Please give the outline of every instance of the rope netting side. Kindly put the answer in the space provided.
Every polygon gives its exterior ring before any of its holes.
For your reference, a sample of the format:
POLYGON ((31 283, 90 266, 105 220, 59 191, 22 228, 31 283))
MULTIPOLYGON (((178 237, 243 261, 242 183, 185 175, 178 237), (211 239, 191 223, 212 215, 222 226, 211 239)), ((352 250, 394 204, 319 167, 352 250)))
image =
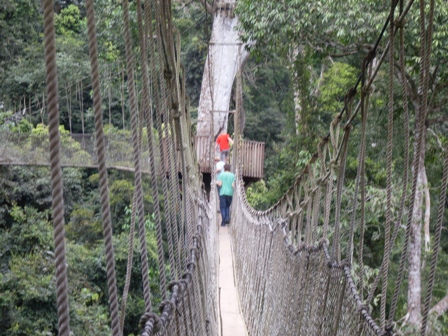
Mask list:
POLYGON ((135 90, 134 73, 134 57, 132 51, 132 45, 130 28, 129 5, 127 0, 123 0, 123 13, 126 59, 126 66, 128 78, 129 102, 131 119, 133 154, 133 160, 135 169, 134 180, 134 184, 136 195, 137 204, 138 228, 140 244, 140 249, 142 268, 143 289, 145 305, 145 312, 151 312, 151 299, 149 273, 148 256, 146 242, 145 213, 144 208, 141 169, 141 150, 139 132, 141 125, 139 118, 137 99, 135 90))
MULTIPOLYGON (((414 197, 418 169, 415 169, 411 196, 409 190, 409 157, 411 152, 410 133, 413 118, 409 115, 408 94, 405 84, 395 91, 395 78, 404 68, 404 19, 413 4, 412 0, 405 4, 400 3, 399 14, 395 16, 397 1, 390 2, 390 14, 375 48, 366 56, 359 81, 347 94, 343 111, 332 121, 329 134, 320 141, 317 151, 289 189, 279 201, 266 211, 256 211, 247 202, 243 180, 239 178, 232 210, 235 223, 230 229, 234 254, 235 276, 243 314, 250 335, 256 335, 297 333, 302 334, 349 335, 381 335, 393 332, 393 319, 397 302, 397 296, 404 272, 407 245, 405 244, 397 278, 392 278, 388 271, 391 253, 400 231, 407 242, 409 231, 399 230, 406 218, 409 225, 414 197), (387 189, 384 194, 384 212, 374 214, 385 218, 384 253, 378 276, 370 280, 364 278, 364 235, 369 224, 366 204, 371 196, 366 171, 367 143, 374 138, 368 127, 373 121, 368 114, 372 85, 384 61, 388 61, 389 84, 387 154, 385 158, 387 169, 387 189), (358 166, 355 180, 347 180, 347 152, 358 145, 358 166), (382 298, 380 307, 373 308, 370 304, 382 279, 382 298), (392 170, 398 152, 403 153, 403 169, 400 176, 392 170), (388 284, 396 282, 394 295, 387 298, 388 284), (395 60, 396 35, 400 37, 399 57, 395 60), (398 101, 402 104, 403 116, 396 117, 398 101), (360 114, 360 130, 353 128, 360 114), (393 127, 398 120, 403 122, 403 127, 393 127), (377 321, 372 318, 372 309, 376 309, 377 321), (382 41, 382 36, 388 31, 388 41, 382 41), (355 236, 359 236, 359 245, 354 245, 355 236), (357 85, 361 83, 361 94, 357 93, 357 85), (401 71, 395 62, 402 64, 401 71), (391 200, 398 194, 397 202, 391 200), (369 295, 364 299, 366 290, 369 295)), ((428 94, 427 78, 430 53, 422 51, 422 94, 428 94)), ((416 119, 417 136, 422 133, 427 101, 423 99, 425 106, 416 119)), ((431 38, 431 4, 428 27, 421 44, 428 48, 431 38)), ((425 308, 422 335, 426 333, 429 292, 425 308)), ((423 145, 421 136, 417 139, 416 158, 423 145)), ((433 252, 431 272, 437 259, 437 251, 433 252)), ((439 213, 443 212, 444 204, 439 204, 439 213)), ((441 194, 446 183, 442 180, 441 194)), ((419 161, 414 158, 414 168, 419 161)), ((432 274, 430 292, 433 285, 432 274)))
MULTIPOLYGON (((250 335, 289 334, 293 333, 304 334, 336 334, 340 335, 357 334, 358 330, 362 330, 361 335, 380 335, 380 330, 361 303, 349 269, 345 270, 346 262, 336 263, 328 251, 328 243, 324 240, 314 244, 305 244, 307 233, 314 225, 313 216, 326 198, 323 194, 320 200, 304 193, 301 198, 296 194, 289 194, 287 205, 265 212, 259 212, 250 208, 246 202, 243 186, 240 183, 235 195, 236 199, 233 217, 236 223, 230 227, 232 238, 237 287, 240 297, 242 312, 250 335), (296 237, 292 234, 298 212, 303 214, 308 220, 304 225, 305 230, 296 237), (291 211, 296 205, 298 203, 299 210, 291 211), (358 316, 364 318, 352 318, 358 316)), ((301 188, 294 188, 294 193, 299 193, 301 188)))
MULTIPOLYGON (((138 221, 145 309, 141 321, 143 335, 214 335, 218 333, 216 277, 218 265, 216 253, 217 241, 216 214, 212 209, 202 186, 202 179, 193 148, 188 102, 185 95, 185 75, 180 62, 180 38, 172 23, 171 1, 145 1, 143 14, 142 2, 138 1, 137 15, 142 67, 143 98, 142 109, 138 107, 134 76, 134 58, 130 28, 129 4, 127 0, 123 0, 123 18, 132 130, 132 138, 126 138, 123 142, 132 144, 132 157, 133 165, 135 189, 133 202, 132 225, 138 221), (142 142, 142 130, 146 121, 147 127, 151 185, 157 228, 157 242, 162 300, 159 314, 153 313, 149 279, 148 254, 146 245, 145 210, 143 205, 142 170, 142 151, 147 147, 142 142), (168 242, 168 257, 165 261, 164 242, 168 242), (156 121, 157 132, 153 131, 152 120, 156 121), (146 57, 149 49, 150 58, 146 57), (168 260, 170 268, 166 268, 168 260)), ((47 66, 48 106, 50 114, 50 158, 52 170, 55 228, 55 235, 58 294, 59 334, 65 335, 69 334, 68 315, 68 302, 63 225, 63 210, 61 162, 60 153, 61 149, 58 130, 57 88, 52 1, 45 1, 45 11, 47 66)), ((100 176, 101 205, 106 256, 112 331, 112 335, 121 335, 124 321, 129 280, 127 276, 122 305, 121 322, 119 315, 113 246, 106 161, 105 139, 103 128, 93 0, 87 0, 87 10, 95 112, 96 133, 94 139, 100 176)), ((129 276, 133 247, 133 230, 131 230, 127 273, 129 276)), ((94 165, 94 154, 88 164, 94 165)))
POLYGON ((145 2, 145 34, 153 38, 148 39, 150 56, 148 60, 142 57, 142 62, 149 61, 152 97, 155 104, 147 111, 147 126, 152 126, 149 120, 154 120, 159 138, 159 148, 161 159, 161 177, 157 183, 163 196, 160 206, 163 211, 161 223, 165 226, 158 231, 158 239, 166 239, 168 243, 171 282, 167 286, 166 296, 160 306, 160 315, 153 313, 143 315, 141 323, 144 330, 143 335, 197 335, 216 334, 218 329, 216 280, 217 262, 215 251, 217 245, 214 213, 202 187, 202 180, 194 154, 189 113, 185 91, 184 73, 180 61, 180 39, 172 23, 170 1, 146 1, 145 2))

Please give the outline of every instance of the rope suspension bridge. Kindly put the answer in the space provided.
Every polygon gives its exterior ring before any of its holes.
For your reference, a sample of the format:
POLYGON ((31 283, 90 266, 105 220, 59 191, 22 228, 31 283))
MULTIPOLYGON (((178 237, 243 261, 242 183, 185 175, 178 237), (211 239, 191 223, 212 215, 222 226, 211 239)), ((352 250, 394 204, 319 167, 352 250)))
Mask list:
MULTIPOLYGON (((254 210, 247 201, 242 175, 241 142, 237 126, 233 162, 237 177, 230 229, 235 278, 242 315, 249 335, 394 335, 398 299, 403 286, 419 171, 428 98, 434 1, 429 3, 429 21, 421 27, 420 91, 422 107, 414 119, 409 113, 406 86, 399 93, 394 91, 394 58, 397 54, 404 72, 405 45, 404 41, 405 19, 414 1, 400 2, 392 0, 389 15, 374 47, 364 59, 359 79, 345 97, 344 108, 331 123, 328 134, 322 138, 315 153, 283 197, 267 211, 254 210), (366 220, 367 187, 366 166, 369 120, 369 99, 374 81, 380 69, 386 69, 389 77, 387 159, 386 207, 379 216, 384 217, 384 249, 381 266, 370 289, 365 287, 364 237, 368 224, 366 220), (349 146, 356 146, 358 150, 355 190, 349 202, 343 202, 349 146), (389 274, 391 251, 400 235, 404 242, 396 278, 389 274), (404 152, 404 169, 399 183, 392 183, 393 154, 397 148, 404 152), (394 98, 398 95, 402 104, 402 113, 398 119, 394 114, 394 98), (392 204, 392 193, 400 194, 399 205, 392 204), (410 137, 412 123, 416 129, 413 149, 410 137), (379 306, 371 305, 379 291, 381 295, 379 306), (353 138, 353 127, 359 128, 359 138, 353 138), (355 235, 359 235, 359 246, 354 246, 355 235), (399 120, 403 127, 394 126, 399 120), (388 60, 389 68, 382 66, 388 60)), ((132 50, 128 0, 123 1, 123 18, 132 137, 126 140, 131 144, 135 188, 130 232, 128 267, 121 300, 117 288, 109 195, 106 153, 93 0, 86 1, 95 125, 96 166, 99 170, 101 210, 106 258, 108 292, 112 335, 122 335, 130 280, 133 241, 137 230, 140 247, 144 304, 140 323, 143 335, 220 335, 218 283, 219 247, 215 192, 205 192, 194 145, 185 86, 185 71, 180 62, 180 37, 173 24, 170 1, 136 0, 140 58, 135 60, 132 50), (154 310, 148 268, 142 181, 142 174, 149 174, 157 234, 160 291, 163 299, 159 310, 154 310), (139 62, 143 96, 139 103, 135 89, 135 65, 139 62), (165 257, 164 238, 168 247, 168 261, 165 257), (165 142, 156 140, 156 132, 164 137, 165 142)), ((70 335, 69 304, 64 225, 64 202, 62 183, 61 136, 59 130, 58 87, 52 0, 44 0, 44 12, 48 123, 49 127, 49 159, 51 171, 59 335, 70 335)), ((442 227, 443 223, 448 179, 448 147, 439 153, 444 156, 443 174, 439 186, 439 199, 428 281, 420 334, 426 336, 442 227)), ((237 74, 237 112, 242 103, 241 77, 237 74)), ((209 135, 209 153, 214 153, 213 133, 209 135)), ((421 0, 421 16, 425 15, 425 1, 421 0)))

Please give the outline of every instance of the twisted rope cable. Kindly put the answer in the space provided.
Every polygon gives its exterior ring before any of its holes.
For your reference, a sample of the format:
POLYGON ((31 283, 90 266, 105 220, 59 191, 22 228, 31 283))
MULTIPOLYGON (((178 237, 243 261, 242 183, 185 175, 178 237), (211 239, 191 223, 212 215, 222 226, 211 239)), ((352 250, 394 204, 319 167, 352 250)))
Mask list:
POLYGON ((103 231, 106 254, 106 263, 109 297, 109 302, 111 315, 112 335, 121 335, 117 293, 114 252, 112 234, 112 228, 110 208, 107 171, 106 167, 105 146, 103 127, 100 86, 100 78, 98 68, 98 57, 94 11, 93 0, 86 0, 86 11, 88 22, 89 48, 90 54, 92 78, 93 97, 95 117, 95 125, 97 144, 98 166, 99 171, 101 208, 103 227, 103 231))
POLYGON ((70 335, 67 274, 65 240, 64 217, 64 207, 62 177, 62 173, 60 157, 59 113, 58 104, 58 88, 56 59, 55 38, 53 0, 45 0, 43 4, 44 12, 45 57, 46 59, 46 77, 48 109, 49 113, 48 117, 49 127, 50 155, 50 162, 52 197, 52 212, 54 231, 54 248, 56 275, 56 281, 58 320, 58 333, 62 336, 66 336, 70 335))
MULTIPOLYGON (((156 127, 159 134, 159 140, 163 132, 161 128, 159 112, 163 110, 161 106, 161 91, 159 84, 158 68, 163 69, 159 64, 159 60, 154 41, 150 45, 150 54, 152 55, 150 63, 151 67, 152 84, 154 89, 156 106, 156 127)), ((178 269, 177 274, 181 273, 182 265, 186 265, 186 257, 183 255, 182 250, 183 244, 178 242, 178 237, 183 237, 183 225, 180 225, 180 231, 179 235, 176 234, 177 230, 177 225, 174 225, 175 239, 176 246, 177 246, 175 255, 177 259, 175 263, 178 269), (183 258, 185 262, 181 262, 183 258)), ((159 25, 155 19, 156 27, 156 31, 155 33, 152 25, 153 19, 153 11, 149 0, 145 0, 145 18, 147 23, 146 28, 149 36, 155 36, 155 34, 159 34, 159 25)), ((162 177, 162 192, 165 198, 165 209, 166 208, 170 209, 166 202, 167 202, 166 198, 168 197, 166 179, 162 177)), ((159 146, 160 145, 159 151, 161 154, 163 168, 165 166, 165 158, 166 154, 163 148, 162 140, 160 140, 159 146)), ((165 211, 167 214, 167 221, 171 223, 171 211, 165 211)), ((158 225, 157 233, 158 237, 161 237, 161 226, 158 225)), ((158 253, 160 254, 159 242, 162 242, 158 240, 158 253)), ((158 17, 159 15, 156 11, 155 16, 158 17)), ((184 208, 185 201, 181 203, 184 208)), ((158 35, 157 40, 160 40, 160 35, 158 35)), ((185 183, 181 186, 185 189, 185 183)), ((185 195, 185 190, 183 190, 183 194, 185 195)), ((159 52, 160 54, 160 47, 158 47, 159 52)), ((152 122, 152 118, 150 118, 151 124, 152 122)), ((165 131, 168 132, 168 127, 165 131)), ((169 200, 168 198, 168 204, 170 204, 169 200)))
MULTIPOLYGON (((391 241, 391 250, 394 245, 399 232, 400 224, 403 219, 404 210, 408 195, 409 165, 409 147, 410 141, 409 132, 410 134, 409 125, 409 117, 408 94, 407 85, 402 85, 403 113, 404 135, 404 146, 403 159, 404 163, 402 183, 402 189, 398 213, 397 219, 395 223, 391 241)), ((404 25, 400 24, 400 65, 402 78, 406 78, 405 73, 405 63, 404 40, 404 25)), ((384 261, 383 259, 380 269, 380 271, 376 277, 372 285, 366 300, 366 305, 369 305, 373 297, 381 276, 384 265, 384 261)), ((393 322, 390 319, 389 325, 393 322)))
MULTIPOLYGON (((317 225, 319 221, 320 207, 321 200, 322 196, 322 189, 320 181, 319 180, 314 187, 313 191, 315 196, 314 195, 313 206, 313 211, 311 229, 311 241, 313 242, 317 240, 317 225)), ((320 176, 319 179, 320 180, 320 176)))
MULTIPOLYGON (((165 112, 169 97, 166 93, 171 83, 166 83, 162 73, 158 69, 164 70, 163 62, 161 53, 165 52, 165 60, 169 52, 170 46, 162 45, 157 40, 157 53, 154 44, 150 44, 152 57, 151 60, 151 70, 154 80, 154 88, 156 104, 159 113, 156 114, 156 118, 159 134, 163 135, 164 130, 169 136, 172 131, 172 138, 178 139, 179 128, 168 120, 164 120, 165 127, 163 130, 159 112, 171 118, 170 114, 165 112)), ((196 308, 203 311, 199 299, 199 295, 203 295, 200 279, 194 275, 195 269, 190 269, 195 262, 190 262, 186 248, 182 247, 185 252, 185 261, 188 271, 184 276, 187 285, 189 282, 192 286, 187 286, 183 289, 185 300, 181 299, 181 304, 185 309, 185 316, 190 322, 184 325, 184 330, 188 334, 196 335, 196 332, 204 331, 204 324, 198 318, 198 314, 195 313, 196 308)), ((193 237, 193 225, 197 217, 198 195, 190 190, 186 189, 182 199, 182 204, 186 212, 187 229, 184 231, 191 237, 186 239, 186 244, 189 240, 194 243, 198 240, 193 237)), ((160 40, 160 36, 166 36, 167 33, 162 31, 166 21, 170 19, 169 15, 163 14, 168 8, 161 9, 162 4, 158 3, 153 5, 155 6, 157 34, 160 34, 158 40, 160 40)), ((161 317, 161 322, 163 333, 168 333, 172 328, 167 324, 172 317, 172 304, 164 306, 161 317)), ((176 198, 165 183, 163 192, 165 196, 165 200, 173 204, 176 198)), ((195 172, 189 172, 192 173, 190 179, 186 176, 183 184, 193 185, 198 182, 195 172)), ((175 162, 172 158, 169 163, 171 171, 175 162)), ((171 141, 171 156, 174 151, 173 144, 171 141)), ((150 36, 154 36, 152 33, 152 28, 149 24, 150 36)), ((165 209, 169 215, 170 210, 168 205, 165 209)), ((148 18, 147 12, 145 7, 145 14, 148 18)), ((175 326, 179 330, 177 321, 175 326)), ((190 155, 187 150, 187 158, 190 155)), ((169 159, 169 151, 166 157, 169 159)), ((184 242, 178 245, 184 246, 184 242)), ((147 22, 151 22, 151 19, 147 20, 147 22)), ((190 169, 194 167, 190 164, 190 169)))
MULTIPOLYGON (((177 232, 178 225, 182 223, 180 211, 181 209, 181 202, 179 188, 178 168, 181 166, 178 159, 177 149, 183 153, 182 136, 179 123, 180 114, 177 110, 174 118, 172 113, 168 113, 170 121, 167 125, 169 126, 172 131, 172 136, 168 143, 168 167, 170 176, 169 181, 169 188, 171 201, 169 205, 173 208, 169 211, 173 213, 170 220, 166 223, 168 235, 170 236, 169 243, 172 245, 170 251, 170 259, 173 265, 176 265, 173 243, 173 231, 177 232)), ((188 177, 188 172, 187 174, 184 169, 182 177, 188 177)), ((179 103, 173 103, 173 107, 179 103)), ((172 86, 170 90, 173 90, 172 86)), ((178 74, 177 70, 175 73, 178 74)))
MULTIPOLYGON (((182 223, 181 219, 180 208, 181 200, 178 185, 179 181, 177 177, 179 165, 177 151, 183 151, 181 128, 180 130, 179 120, 181 116, 181 101, 179 89, 179 77, 180 71, 177 65, 176 55, 173 37, 174 32, 171 15, 170 2, 165 4, 161 10, 163 17, 160 24, 162 40, 165 43, 159 46, 159 50, 163 49, 165 57, 164 69, 165 73, 164 80, 160 76, 161 90, 163 95, 162 104, 162 113, 164 110, 164 125, 172 132, 167 135, 166 155, 168 166, 169 178, 166 191, 167 195, 170 199, 170 212, 174 214, 168 218, 167 225, 167 229, 169 232, 173 231, 177 232, 178 223, 182 223)), ((182 177, 187 176, 182 170, 182 177)), ((181 264, 179 259, 178 264, 181 264)))
POLYGON ((421 90, 420 110, 416 120, 416 136, 415 143, 416 143, 413 162, 414 171, 413 176, 411 194, 410 198, 411 202, 409 209, 409 214, 406 229, 406 233, 398 273, 389 315, 389 319, 391 322, 394 318, 398 300, 398 295, 402 284, 404 268, 408 253, 408 249, 414 210, 415 201, 417 190, 417 181, 421 166, 420 163, 420 159, 424 145, 424 136, 427 108, 427 90, 425 90, 425 76, 424 72, 426 54, 424 50, 426 46, 426 35, 424 13, 425 9, 424 0, 420 0, 420 20, 421 54, 420 79, 419 83, 421 90))
POLYGON ((291 244, 295 244, 297 232, 297 207, 300 202, 299 203, 298 196, 297 185, 295 184, 294 186, 292 200, 292 205, 290 211, 291 211, 290 230, 291 240, 291 244))
POLYGON ((448 173, 448 146, 445 149, 445 158, 443 166, 443 174, 441 187, 440 192, 438 210, 437 221, 435 229, 435 233, 432 257, 431 258, 431 262, 430 273, 428 281, 428 287, 424 306, 421 331, 421 335, 423 336, 427 334, 427 327, 428 317, 432 296, 433 289, 435 280, 436 269, 440 245, 441 234, 443 226, 444 214, 447 195, 448 173))
MULTIPOLYGON (((189 176, 189 171, 191 171, 193 159, 188 155, 192 153, 189 145, 191 137, 189 133, 185 128, 190 126, 187 120, 187 116, 189 116, 189 112, 186 107, 185 96, 185 80, 181 83, 178 82, 186 75, 180 70, 182 69, 180 57, 181 51, 181 45, 180 34, 177 32, 176 49, 177 53, 176 72, 179 75, 175 77, 177 85, 182 87, 177 89, 177 97, 179 104, 179 112, 178 110, 179 118, 175 118, 175 134, 179 134, 178 144, 180 153, 180 161, 182 173, 182 176, 189 176)), ((182 227, 182 211, 177 211, 176 216, 177 220, 173 227, 174 237, 174 246, 179 247, 179 237, 178 222, 182 227)), ((178 248, 176 248, 176 252, 174 256, 175 264, 180 272, 182 265, 178 248)), ((181 204, 180 195, 178 191, 175 195, 177 204, 181 204)))
MULTIPOLYGON (((429 309, 432 297, 432 293, 435 279, 436 268, 439 250, 442 225, 444 209, 445 209, 446 188, 448 177, 447 178, 448 162, 448 150, 445 148, 445 159, 443 173, 441 193, 439 199, 439 205, 437 222, 436 227, 436 233, 431 261, 430 275, 428 281, 428 286, 423 313, 421 331, 422 336, 426 335, 427 331, 427 324, 429 309)), ((430 66, 433 35, 434 16, 435 4, 435 0, 430 0, 429 16, 428 21, 428 28, 425 30, 426 40, 424 65, 425 69, 425 77, 423 101, 426 110, 425 114, 427 114, 428 107, 428 95, 430 76, 430 66)))
MULTIPOLYGON (((334 166, 332 163, 333 160, 331 156, 331 148, 335 144, 331 140, 331 146, 327 142, 328 149, 328 153, 330 157, 329 171, 328 174, 329 177, 326 184, 325 198, 324 217, 323 229, 323 233, 322 237, 324 238, 328 237, 328 231, 330 222, 331 206, 332 197, 334 189, 333 186, 333 182, 334 166)), ((333 130, 333 127, 329 128, 333 130)))
POLYGON ((123 333, 127 302, 130 284, 131 279, 132 267, 133 253, 134 247, 135 225, 136 214, 137 202, 137 195, 134 189, 132 208, 130 230, 129 234, 128 247, 128 252, 127 265, 126 270, 125 283, 122 296, 120 322, 120 327, 121 333, 123 333))
MULTIPOLYGON (((141 0, 137 0, 137 17, 140 47, 140 52, 142 72, 142 82, 143 86, 142 91, 144 118, 146 120, 148 143, 148 149, 150 160, 150 169, 151 173, 150 180, 151 190, 154 206, 155 222, 157 227, 162 227, 162 220, 160 210, 159 192, 158 187, 155 163, 154 157, 155 153, 155 143, 153 131, 153 125, 151 103, 149 93, 150 95, 150 86, 148 74, 148 61, 147 52, 148 50, 146 40, 147 25, 151 25, 150 17, 151 19, 151 6, 148 0, 145 3, 145 11, 147 11, 145 22, 143 24, 143 16, 141 6, 141 0)), ((172 256, 172 240, 171 232, 168 230, 168 239, 170 251, 169 255, 172 256)), ((177 270, 174 266, 174 279, 178 278, 177 270)), ((170 259, 171 265, 176 265, 170 257, 170 259)), ((163 258, 162 260, 158 262, 164 264, 163 258)))
MULTIPOLYGON (((170 127, 172 131, 170 139, 168 143, 168 160, 170 175, 169 186, 172 209, 169 211, 175 214, 171 217, 171 221, 167 221, 167 229, 170 234, 173 228, 177 228, 179 221, 179 213, 176 209, 181 202, 178 190, 178 181, 177 176, 179 164, 177 158, 178 158, 176 150, 183 151, 182 140, 182 135, 179 123, 181 116, 181 111, 182 102, 179 79, 180 69, 180 44, 177 50, 174 41, 174 29, 172 21, 171 8, 171 1, 163 3, 163 7, 161 11, 163 13, 162 30, 162 37, 161 41, 165 41, 164 48, 166 58, 165 69, 165 90, 162 85, 162 90, 165 94, 165 99, 167 106, 164 110, 168 120, 165 124, 170 127)), ((186 173, 182 176, 188 176, 186 173)))
MULTIPOLYGON (((403 178, 402 182, 403 186, 401 194, 400 202, 397 219, 395 222, 394 229, 390 243, 392 247, 395 243, 403 216, 405 204, 407 199, 408 192, 407 191, 408 187, 409 173, 409 114, 408 95, 407 85, 402 85, 403 113, 404 140, 403 155, 403 160, 404 164, 403 171, 403 178)), ((404 40, 404 26, 399 20, 400 24, 400 65, 402 78, 406 78, 405 73, 405 63, 404 40)), ((369 305, 374 295, 380 279, 384 265, 384 259, 381 264, 380 271, 375 278, 372 285, 366 300, 366 305, 369 305)), ((402 14, 400 16, 400 20, 404 20, 402 14)), ((389 320, 389 326, 393 321, 389 320)))
POLYGON ((314 177, 312 173, 312 172, 308 175, 309 187, 308 191, 309 193, 307 198, 306 223, 306 228, 305 243, 308 245, 312 244, 312 212, 314 197, 314 182, 314 177))
POLYGON ((347 157, 348 140, 350 133, 350 126, 345 128, 344 137, 342 143, 341 152, 342 156, 341 160, 339 164, 339 168, 337 186, 337 195, 335 207, 336 211, 335 216, 335 228, 333 244, 333 255, 337 261, 337 262, 341 262, 340 239, 340 222, 341 208, 343 185, 344 187, 346 159, 347 157))
POLYGON ((315 185, 315 198, 313 202, 312 230, 312 242, 319 240, 317 231, 319 219, 321 210, 322 196, 322 188, 324 184, 322 182, 326 173, 325 168, 323 146, 322 141, 318 146, 318 161, 321 167, 318 175, 319 175, 315 185))
POLYGON ((394 4, 395 0, 391 0, 390 19, 389 34, 390 32, 389 53, 389 66, 388 97, 389 95, 388 110, 387 153, 387 157, 386 200, 386 216, 384 258, 384 265, 382 268, 382 285, 381 298, 380 315, 381 327, 384 331, 386 327, 386 313, 387 293, 388 281, 389 261, 391 246, 390 242, 391 238, 390 236, 392 217, 392 163, 393 138, 394 124, 393 120, 394 108, 394 93, 393 89, 394 77, 394 46, 395 42, 394 27, 394 14, 395 8, 394 4))
POLYGON ((361 286, 360 290, 362 295, 362 284, 363 270, 362 253, 364 237, 363 236, 364 232, 365 216, 364 212, 365 210, 365 168, 366 144, 367 104, 368 100, 367 91, 365 88, 365 78, 369 68, 369 61, 371 56, 369 53, 363 61, 361 77, 361 96, 360 100, 361 110, 361 139, 358 151, 358 162, 357 173, 355 181, 355 188, 353 198, 352 215, 350 221, 349 246, 348 259, 349 263, 352 263, 354 250, 354 233, 356 220, 356 216, 358 204, 358 193, 361 193, 361 203, 360 201, 361 212, 360 245, 359 243, 360 253, 359 261, 360 263, 360 269, 359 274, 361 286))
POLYGON ((134 183, 137 195, 138 230, 140 243, 140 249, 142 268, 143 293, 145 304, 145 312, 151 312, 151 297, 149 275, 149 270, 146 240, 146 230, 145 226, 143 196, 141 173, 140 160, 139 128, 139 124, 134 80, 133 57, 132 52, 130 28, 129 7, 128 0, 123 0, 123 15, 125 42, 126 62, 128 81, 129 101, 130 105, 131 123, 132 135, 133 153, 133 157, 135 169, 134 176, 134 183))
MULTIPOLYGON (((365 78, 362 82, 361 103, 361 132, 362 136, 361 143, 362 151, 359 165, 361 166, 360 173, 360 191, 361 197, 360 232, 359 251, 358 258, 359 270, 358 274, 359 280, 359 294, 362 300, 364 296, 364 256, 363 258, 366 220, 365 215, 366 191, 366 161, 366 137, 368 113, 369 99, 369 92, 365 90, 364 86, 365 84, 365 78)), ((372 67, 370 63, 367 73, 370 78, 372 67)))
POLYGON ((331 178, 327 181, 325 195, 324 220, 322 237, 328 237, 328 232, 330 221, 331 207, 331 203, 334 190, 333 185, 333 179, 331 178))
MULTIPOLYGON (((160 141, 159 145, 162 159, 163 174, 162 183, 162 187, 164 198, 164 206, 167 225, 172 225, 172 217, 174 213, 172 199, 170 196, 168 183, 165 177, 167 173, 166 163, 170 164, 168 155, 170 151, 170 134, 169 113, 166 98, 166 88, 164 74, 166 67, 161 54, 163 52, 162 39, 162 29, 165 24, 165 18, 161 8, 162 4, 157 1, 153 2, 154 9, 155 27, 155 32, 150 24, 150 36, 156 35, 155 43, 150 43, 151 56, 151 65, 156 106, 156 123, 160 141), (164 118, 163 122, 164 126, 162 126, 162 117, 164 118), (166 140, 166 147, 164 148, 164 142, 166 140)), ((164 276, 161 279, 161 286, 164 290, 163 298, 166 299, 166 290, 165 292, 166 282, 164 272, 164 268, 162 262, 164 257, 162 233, 162 227, 157 225, 157 241, 159 261, 159 268, 164 276)), ((185 246, 191 246, 191 241, 185 246)))
MULTIPOLYGON (((136 189, 134 189, 132 206, 131 221, 129 236, 128 245, 128 254, 126 272, 125 279, 125 283, 122 296, 121 308, 120 323, 120 328, 122 334, 124 331, 124 324, 126 313, 126 309, 129 290, 132 272, 132 266, 134 245, 135 229, 136 213, 138 204, 137 194, 136 189)), ((142 144, 142 127, 139 127, 138 138, 139 138, 138 142, 140 147, 142 144)), ((143 113, 141 109, 139 112, 139 119, 143 121, 143 113)))

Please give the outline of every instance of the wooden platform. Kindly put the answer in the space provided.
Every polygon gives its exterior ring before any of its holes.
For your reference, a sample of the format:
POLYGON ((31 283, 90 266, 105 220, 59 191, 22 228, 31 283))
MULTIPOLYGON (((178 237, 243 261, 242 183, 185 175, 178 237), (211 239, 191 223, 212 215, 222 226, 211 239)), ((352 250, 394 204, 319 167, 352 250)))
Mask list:
MULTIPOLYGON (((240 156, 242 167, 242 173, 243 177, 259 180, 263 178, 264 172, 265 142, 261 142, 246 140, 244 139, 241 143, 241 152, 240 156)), ((210 167, 214 167, 214 157, 209 155, 211 143, 209 137, 196 137, 195 140, 196 153, 200 168, 202 173, 210 173, 210 167)), ((232 156, 232 150, 230 154, 232 156)))

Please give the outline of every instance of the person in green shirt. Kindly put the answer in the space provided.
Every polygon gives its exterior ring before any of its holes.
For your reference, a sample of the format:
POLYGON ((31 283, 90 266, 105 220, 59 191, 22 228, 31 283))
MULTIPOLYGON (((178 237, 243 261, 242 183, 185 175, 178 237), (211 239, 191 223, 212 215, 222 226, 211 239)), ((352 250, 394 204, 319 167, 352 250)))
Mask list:
POLYGON ((218 178, 216 184, 221 187, 220 189, 220 193, 219 197, 220 201, 220 209, 222 217, 222 221, 221 226, 225 226, 226 224, 230 223, 230 208, 232 201, 235 184, 235 175, 230 172, 230 167, 231 168, 229 164, 224 164, 224 172, 221 173, 218 178))

